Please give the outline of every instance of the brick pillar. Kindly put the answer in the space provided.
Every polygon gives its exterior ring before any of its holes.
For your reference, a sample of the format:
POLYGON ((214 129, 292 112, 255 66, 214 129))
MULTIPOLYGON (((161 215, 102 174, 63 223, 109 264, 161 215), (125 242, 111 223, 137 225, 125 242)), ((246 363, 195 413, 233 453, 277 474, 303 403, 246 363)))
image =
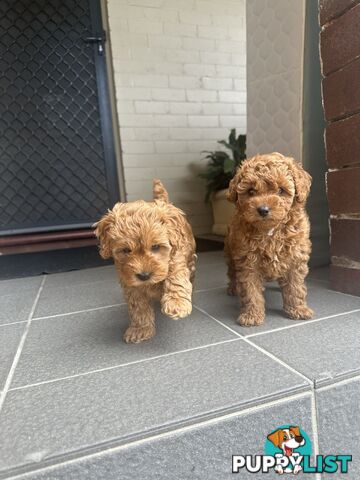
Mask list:
POLYGON ((322 85, 325 116, 327 124, 325 134, 328 169, 327 176, 327 192, 330 212, 331 240, 331 281, 333 289, 353 294, 360 295, 360 57, 360 4, 358 0, 319 0, 321 32, 320 37, 320 48, 323 80, 322 85))

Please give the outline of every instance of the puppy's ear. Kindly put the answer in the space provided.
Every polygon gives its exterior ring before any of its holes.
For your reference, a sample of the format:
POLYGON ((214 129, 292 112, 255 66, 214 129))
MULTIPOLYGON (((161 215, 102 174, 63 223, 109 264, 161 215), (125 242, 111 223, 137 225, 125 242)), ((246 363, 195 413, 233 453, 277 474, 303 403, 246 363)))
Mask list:
POLYGON ((296 161, 294 159, 290 159, 291 163, 291 169, 295 184, 295 198, 298 203, 305 203, 310 191, 311 184, 312 178, 309 173, 305 171, 301 165, 296 161))
POLYGON ((112 210, 108 210, 108 212, 102 217, 100 221, 94 224, 96 237, 99 239, 100 247, 100 254, 103 259, 107 259, 111 258, 112 254, 111 247, 111 238, 109 232, 110 228, 114 225, 115 221, 115 215, 112 210))
POLYGON ((292 433, 294 433, 295 436, 301 436, 300 428, 297 426, 290 426, 289 429, 292 433))
POLYGON ((236 203, 237 199, 237 190, 238 182, 239 184, 241 178, 240 171, 240 166, 236 171, 235 175, 229 184, 227 196, 227 199, 229 202, 236 203))
POLYGON ((274 432, 268 435, 267 438, 270 441, 277 447, 280 447, 281 443, 281 435, 282 431, 283 430, 279 429, 274 432))

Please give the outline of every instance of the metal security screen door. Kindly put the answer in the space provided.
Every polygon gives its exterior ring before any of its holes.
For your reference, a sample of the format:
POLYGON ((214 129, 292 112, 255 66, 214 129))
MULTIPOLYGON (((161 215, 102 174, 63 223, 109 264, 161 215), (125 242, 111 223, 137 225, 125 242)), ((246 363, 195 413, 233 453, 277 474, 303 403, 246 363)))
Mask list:
POLYGON ((0 235, 88 227, 119 199, 118 181, 106 73, 104 41, 99 0, 0 0, 0 235))

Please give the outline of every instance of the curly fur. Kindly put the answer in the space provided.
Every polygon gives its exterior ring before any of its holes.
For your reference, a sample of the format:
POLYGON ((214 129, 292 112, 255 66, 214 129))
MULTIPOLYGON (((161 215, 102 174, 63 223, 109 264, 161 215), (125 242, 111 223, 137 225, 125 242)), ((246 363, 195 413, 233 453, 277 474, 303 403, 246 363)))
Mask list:
POLYGON ((236 211, 231 221, 225 244, 225 255, 227 260, 229 282, 228 293, 239 295, 241 302, 241 311, 238 321, 241 325, 247 326, 263 324, 265 317, 265 304, 263 294, 264 281, 277 280, 282 290, 284 312, 292 319, 310 319, 314 313, 306 304, 306 288, 304 280, 308 272, 308 263, 311 247, 309 236, 310 228, 308 217, 304 207, 311 187, 311 176, 292 158, 276 153, 264 155, 258 155, 245 161, 238 169, 229 186, 228 200, 236 204, 236 211), (257 208, 266 206, 269 210, 269 215, 262 217, 257 208))
POLYGON ((192 294, 195 271, 195 242, 191 228, 182 211, 168 202, 168 194, 159 179, 153 181, 154 201, 148 202, 141 200, 128 203, 118 203, 97 223, 95 232, 100 242, 100 255, 105 259, 113 257, 120 283, 123 288, 129 311, 130 323, 123 337, 125 342, 137 343, 155 336, 155 315, 152 303, 153 299, 160 299, 163 313, 174 319, 186 317, 192 310, 192 294), (146 281, 139 279, 137 275, 147 271, 151 276, 146 281))

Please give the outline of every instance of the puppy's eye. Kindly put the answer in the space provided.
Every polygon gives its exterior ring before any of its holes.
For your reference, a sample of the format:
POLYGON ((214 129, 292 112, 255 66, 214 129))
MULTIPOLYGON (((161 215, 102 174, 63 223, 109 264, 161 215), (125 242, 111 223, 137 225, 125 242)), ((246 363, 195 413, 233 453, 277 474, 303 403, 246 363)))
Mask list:
POLYGON ((248 193, 249 196, 254 196, 256 194, 256 190, 252 188, 250 188, 247 193, 248 193))
POLYGON ((154 253, 155 252, 159 251, 160 247, 161 246, 157 244, 153 244, 155 245, 152 245, 151 249, 154 253))
POLYGON ((278 191, 279 195, 281 195, 285 193, 285 189, 281 187, 280 187, 278 191))
POLYGON ((121 252, 125 254, 127 254, 131 253, 131 249, 127 247, 125 247, 121 249, 121 252))

